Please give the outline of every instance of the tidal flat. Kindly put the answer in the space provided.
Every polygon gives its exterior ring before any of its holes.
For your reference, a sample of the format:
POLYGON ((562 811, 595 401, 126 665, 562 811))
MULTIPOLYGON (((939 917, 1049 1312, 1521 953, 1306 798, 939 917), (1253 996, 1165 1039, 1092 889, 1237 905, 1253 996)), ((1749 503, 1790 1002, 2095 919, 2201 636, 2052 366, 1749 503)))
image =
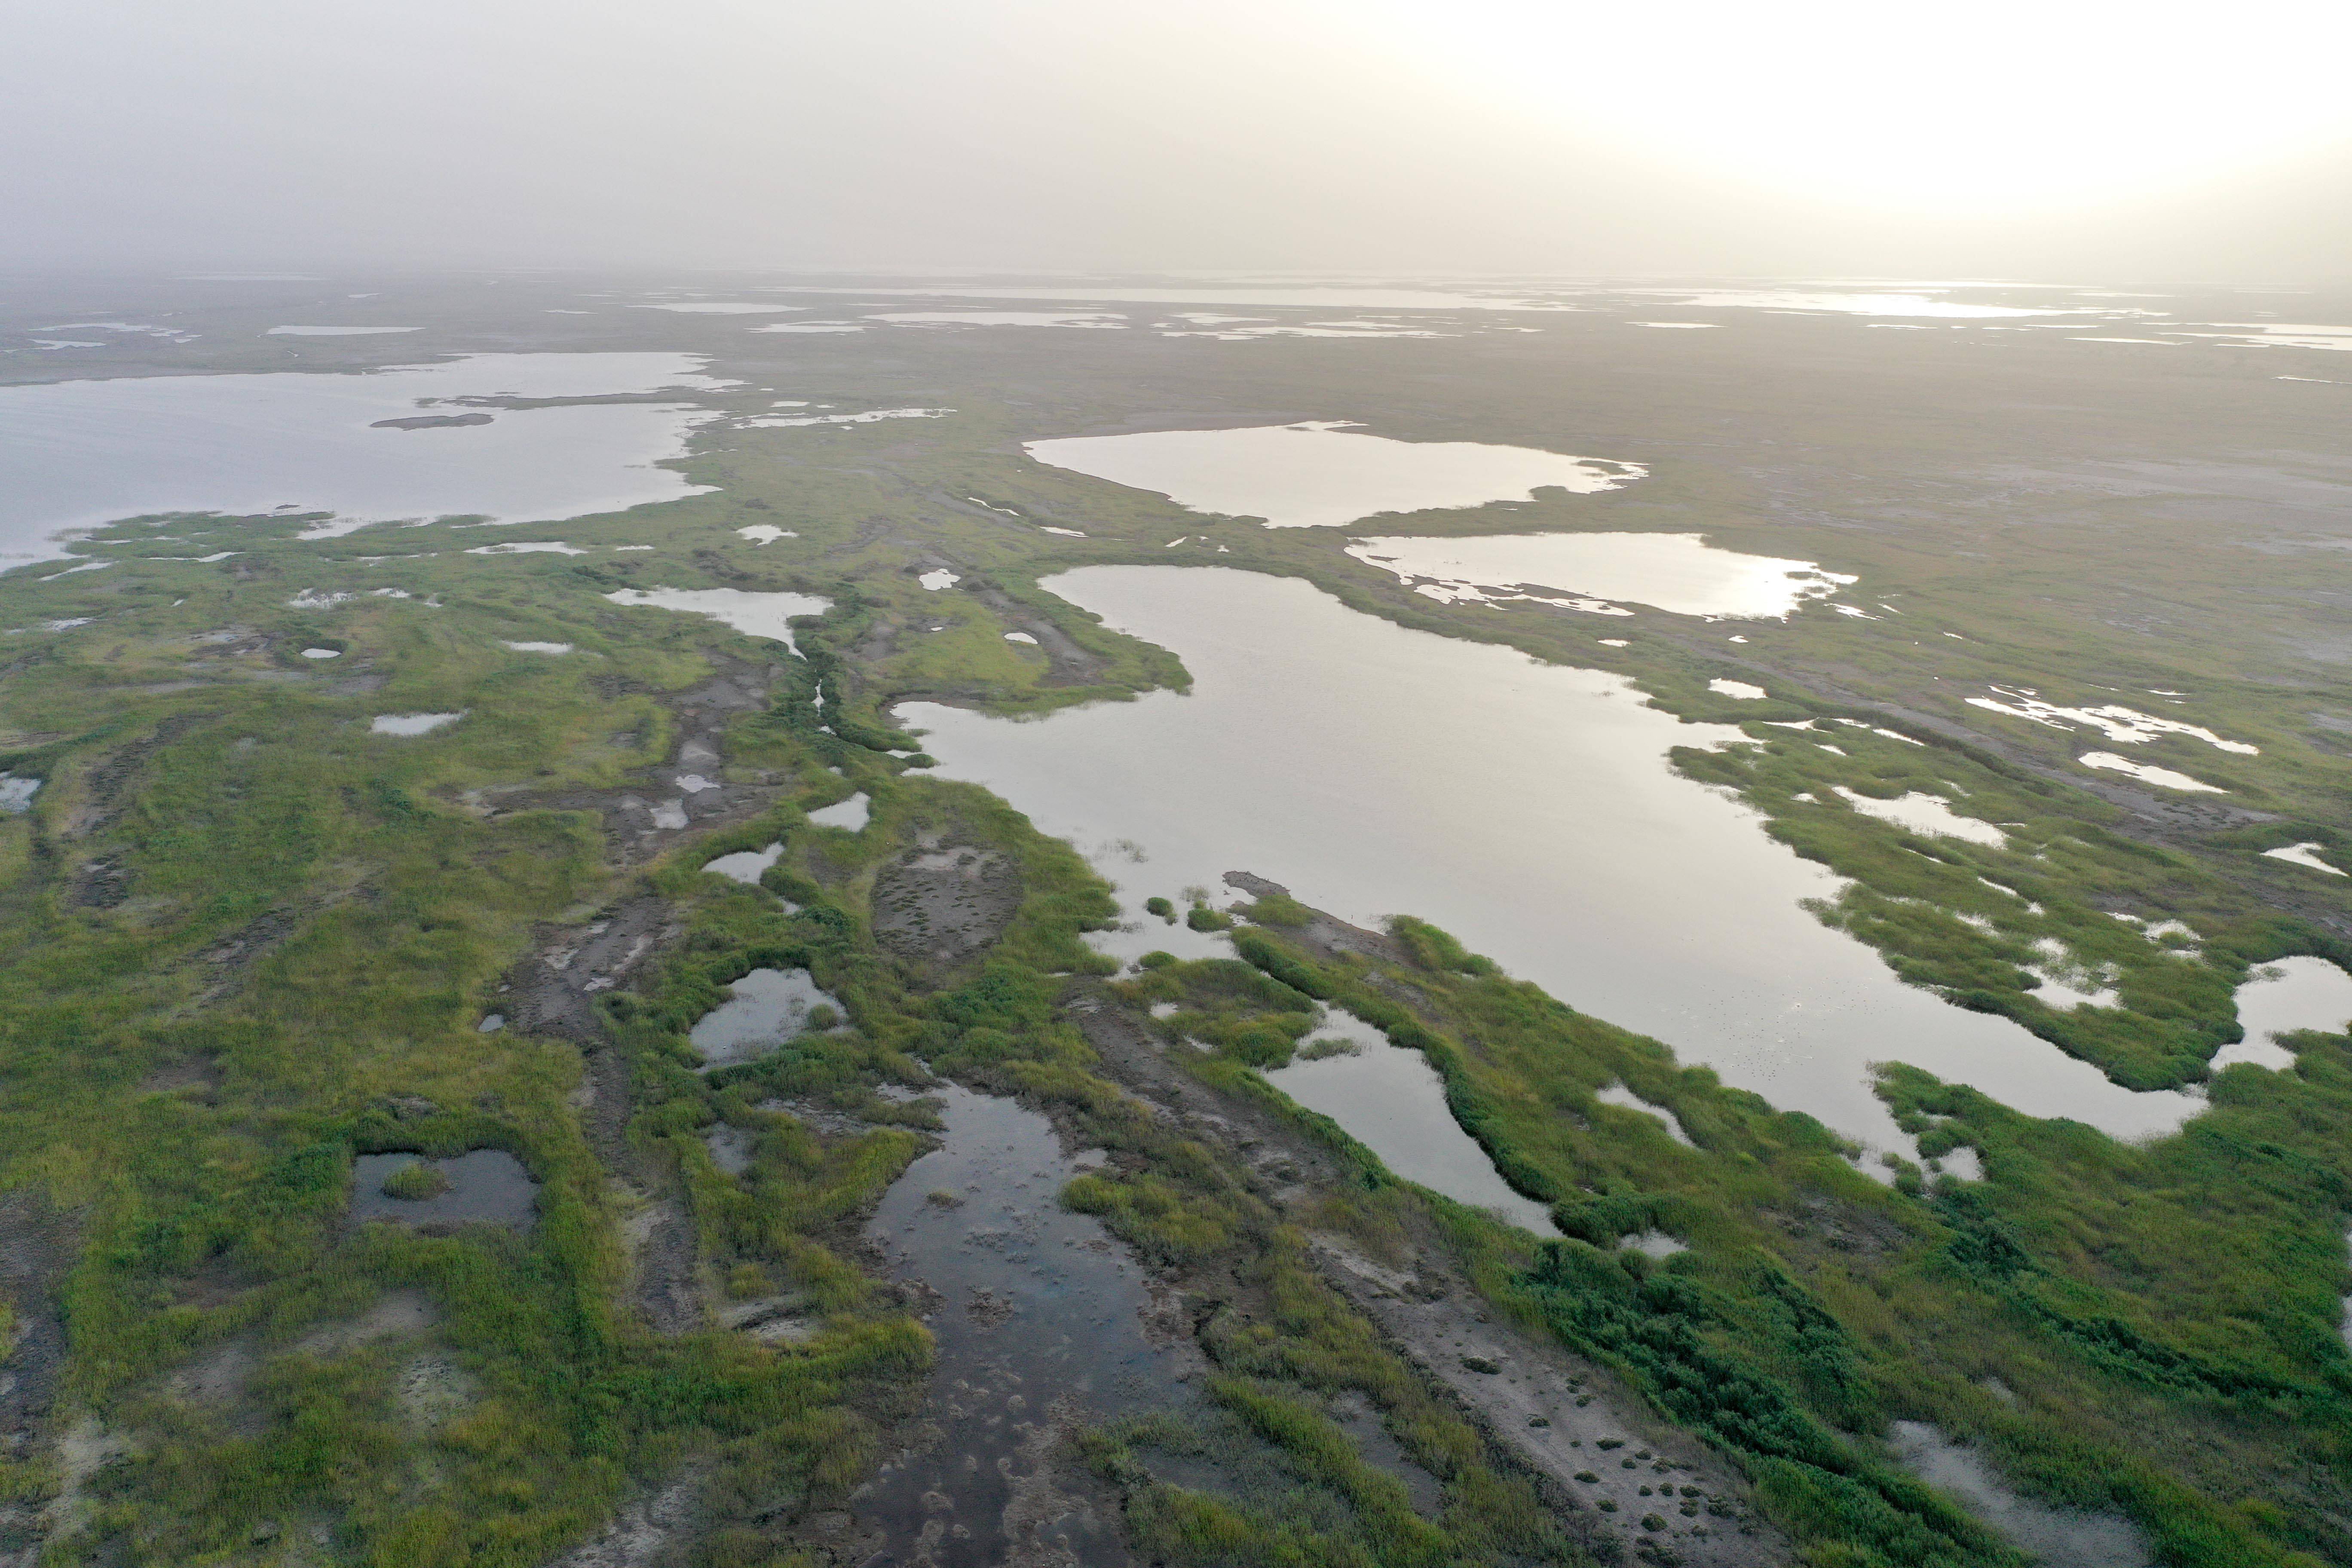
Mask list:
POLYGON ((2352 1563, 2344 1406, 2352 1110, 2344 686, 2341 421, 2315 329, 2257 332, 2242 298, 1973 286, 1552 286, 702 279, 366 281, 363 305, 298 282, 0 289, 0 405, 29 409, 23 565, 0 584, 0 1540, 58 1562, 838 1564, 995 1560, 1947 1568, 2114 1547, 2177 1568, 2352 1563), (1297 453, 1213 493, 1039 462, 1031 448, 1244 433, 1297 453), (2164 339, 2152 357, 2072 335, 2164 339))

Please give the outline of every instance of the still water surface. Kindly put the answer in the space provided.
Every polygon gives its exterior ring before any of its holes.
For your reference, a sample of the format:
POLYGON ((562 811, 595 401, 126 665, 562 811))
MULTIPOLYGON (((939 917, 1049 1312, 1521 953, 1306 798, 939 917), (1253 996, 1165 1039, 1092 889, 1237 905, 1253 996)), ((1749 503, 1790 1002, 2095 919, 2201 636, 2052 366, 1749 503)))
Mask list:
POLYGON ((1167 496, 1190 511, 1263 519, 1269 527, 1337 526, 1379 513, 1478 507, 1494 501, 1531 499, 1535 490, 1553 486, 1580 494, 1613 489, 1645 471, 1637 466, 1528 448, 1466 442, 1407 442, 1364 434, 1340 422, 1310 422, 1298 425, 1217 430, 1178 430, 1044 440, 1025 444, 1024 450, 1039 462, 1167 496))
POLYGON ((702 374, 699 356, 670 353, 478 354, 440 363, 344 374, 295 373, 93 379, 0 388, 0 567, 56 554, 43 546, 60 531, 150 513, 187 511, 250 516, 287 508, 335 512, 334 532, 370 522, 474 514, 509 522, 554 521, 702 493, 677 473, 652 465, 684 455, 686 434, 706 413, 686 405, 613 404, 493 410, 483 425, 402 429, 383 421, 435 417, 470 397, 574 398, 676 388, 694 394, 725 384, 702 374))
POLYGON ((1051 833, 1086 846, 1131 840, 1144 858, 1110 868, 1133 900, 1247 870, 1288 885, 1300 899, 1365 924, 1395 911, 1426 918, 1577 1008, 1654 1037, 1736 1085, 1885 1147, 1902 1143, 1870 1087, 1869 1063, 1900 1058, 2040 1116, 2069 1115, 2124 1137, 2169 1131, 2204 1103, 2192 1094, 2128 1092, 2005 1020, 1965 1012, 1899 982, 1874 952, 1812 919, 1799 900, 1836 894, 1836 879, 1766 837, 1759 814, 1670 770, 1669 748, 1737 739, 1736 728, 1682 723, 1607 673, 1541 665, 1517 651, 1414 632, 1348 609, 1305 583, 1215 568, 1097 567, 1055 576, 1050 588, 1116 626, 1181 654, 1195 688, 1013 721, 927 703, 901 707, 946 775, 987 784, 1051 833))
POLYGON ((1539 588, 1644 605, 1683 615, 1737 617, 1784 617, 1808 599, 1834 593, 1855 579, 1805 561, 1761 556, 1715 547, 1696 534, 1598 532, 1465 537, 1367 537, 1349 542, 1347 553, 1412 584, 1433 584, 1454 600, 1518 596, 1507 590, 1539 588))
POLYGON ((1495 1212, 1508 1222, 1547 1237, 1559 1235, 1546 1205, 1523 1196, 1507 1184, 1486 1152, 1453 1117, 1440 1076, 1419 1051, 1395 1045, 1378 1028, 1343 1009, 1328 1007, 1312 1037, 1347 1039, 1355 1052, 1294 1061, 1264 1076, 1299 1104, 1329 1117, 1380 1157, 1391 1172, 1469 1205, 1495 1212))

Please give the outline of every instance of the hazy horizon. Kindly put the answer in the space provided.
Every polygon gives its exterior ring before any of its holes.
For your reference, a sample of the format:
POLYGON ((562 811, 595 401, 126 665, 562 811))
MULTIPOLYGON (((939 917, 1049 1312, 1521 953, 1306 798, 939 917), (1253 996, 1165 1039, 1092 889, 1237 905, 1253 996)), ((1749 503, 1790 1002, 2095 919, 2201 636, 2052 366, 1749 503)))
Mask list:
POLYGON ((2265 58, 2224 63, 2187 12, 2137 13, 2128 37, 2099 9, 2012 6, 1972 16, 1965 31, 1835 4, 1759 20, 1727 5, 1645 18, 1518 4, 1201 6, 1178 16, 1100 14, 1053 0, 970 9, 923 0, 844 11, 714 0, 659 16, 608 4, 422 5, 394 13, 320 12, 274 0, 226 0, 197 16, 142 0, 107 0, 65 12, 19 14, 0 82, 1 266, 14 271, 662 269, 879 274, 1263 273, 2320 282, 2352 275, 2352 106, 2324 79, 2352 17, 2273 4, 2235 23, 2265 58))

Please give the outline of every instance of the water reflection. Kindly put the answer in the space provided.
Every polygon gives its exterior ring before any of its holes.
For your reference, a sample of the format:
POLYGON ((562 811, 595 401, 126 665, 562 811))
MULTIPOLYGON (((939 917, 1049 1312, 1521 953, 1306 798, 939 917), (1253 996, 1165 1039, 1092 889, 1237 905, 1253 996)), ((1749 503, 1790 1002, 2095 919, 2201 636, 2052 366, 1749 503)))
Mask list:
POLYGON ((2294 1053, 2277 1042, 2276 1036, 2300 1031, 2343 1032, 2352 1027, 2352 974, 2326 959, 2301 955, 2258 966, 2235 993, 2234 1001, 2244 1038, 2216 1052, 2211 1064, 2215 1071, 2242 1062, 2283 1071, 2294 1066, 2294 1053))
POLYGON ((2037 1115, 2068 1115, 2123 1136, 2170 1130, 2203 1103, 2187 1093, 2132 1094, 2005 1020, 1965 1012, 1899 982, 1874 953, 1807 915, 1799 900, 1836 895, 1837 879, 1768 837, 1751 809, 1671 772, 1668 749, 1737 738, 1729 726, 1685 724, 1649 706, 1619 677, 1541 664, 1514 650, 1413 632, 1348 609, 1305 583, 1215 568, 1097 567, 1052 578, 1052 589, 1128 631, 1179 651, 1196 679, 1191 695, 1164 692, 1017 723, 926 703, 901 707, 946 775, 986 784, 1049 832, 1084 845, 1129 839, 1146 854, 1158 887, 1216 886, 1225 869, 1243 868, 1288 885, 1301 899, 1367 925, 1395 910, 1427 918, 1579 1009, 1654 1036, 1740 1086, 1867 1141, 1900 1146, 1890 1119, 1870 1090, 1869 1063, 1894 1056, 2037 1115))
POLYGON ((1519 1194, 1507 1184, 1486 1152, 1455 1121, 1446 1102, 1443 1080, 1419 1051, 1393 1045, 1381 1030, 1343 1009, 1328 1008, 1309 1041, 1334 1038, 1347 1041, 1353 1051, 1297 1060, 1264 1076, 1295 1100, 1334 1120, 1352 1137, 1370 1147, 1394 1173, 1470 1205, 1496 1212, 1507 1221, 1545 1237, 1559 1236, 1547 1205, 1519 1194))
POLYGON ((757 592, 731 588, 688 589, 659 587, 649 590, 625 589, 609 592, 604 597, 624 606, 652 606, 712 617, 748 636, 781 642, 786 648, 797 652, 789 623, 795 616, 823 614, 832 602, 817 595, 782 592, 757 592))
POLYGON ((1645 472, 1637 466, 1526 448, 1465 442, 1406 442, 1368 435, 1335 421, 1288 426, 1215 430, 1176 430, 1030 442, 1024 449, 1039 462, 1167 496, 1191 511, 1263 519, 1269 527, 1337 526, 1379 513, 1475 507, 1499 500, 1530 499, 1536 489, 1553 486, 1579 493, 1610 489, 1645 472))
POLYGON ((1347 552, 1440 598, 1482 600, 1529 597, 1547 603, 1561 602, 1512 590, 1539 588, 1636 603, 1684 615, 1738 617, 1784 617, 1807 600, 1833 593, 1856 579, 1801 560, 1764 557, 1716 547, 1696 534, 1600 532, 1466 537, 1369 537, 1350 541, 1347 552))
POLYGON ((2154 1560, 2141 1531, 2124 1519, 2042 1504, 2016 1494, 1975 1450, 1950 1441, 1932 1425, 1898 1421, 1894 1427, 1894 1445, 1898 1458, 1924 1480, 1956 1496, 1973 1513, 2012 1543, 2035 1554, 2048 1568, 2147 1568, 2154 1560))
POLYGON ((702 493, 657 462, 685 455, 685 436, 706 414, 687 405, 615 403, 509 410, 483 425, 414 431, 375 426, 462 399, 506 395, 563 398, 717 387, 698 356, 668 353, 471 355, 444 363, 347 374, 289 374, 131 377, 0 387, 0 562, 42 558, 41 543, 61 531, 162 511, 209 511, 244 517, 282 510, 331 510, 338 519, 310 536, 340 533, 371 521, 469 514, 510 522, 561 520, 702 493))
POLYGON ((732 997, 707 1014, 692 1026, 688 1038, 704 1058, 706 1068, 731 1066, 758 1058, 811 1027, 811 1016, 820 1007, 829 1010, 836 1021, 842 1013, 838 1000, 818 987, 807 969, 755 968, 729 986, 732 997))

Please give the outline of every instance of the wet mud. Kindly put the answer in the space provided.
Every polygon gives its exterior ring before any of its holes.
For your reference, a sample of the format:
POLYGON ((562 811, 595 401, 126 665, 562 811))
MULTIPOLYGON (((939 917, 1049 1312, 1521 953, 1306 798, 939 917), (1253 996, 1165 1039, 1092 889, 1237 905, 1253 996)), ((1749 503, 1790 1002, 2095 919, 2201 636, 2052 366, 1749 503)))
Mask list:
POLYGON ((1126 1564, 1118 1517, 1058 1453, 1066 1434, 1111 1417, 1185 1407, 1203 1364, 1177 1300, 1093 1218, 1062 1209, 1057 1193, 1081 1171, 1045 1117, 1013 1101, 949 1086, 940 1091, 946 1131, 940 1147, 919 1158, 884 1196, 866 1232, 899 1281, 930 1305, 924 1318, 937 1338, 937 1360, 927 1397, 904 1446, 854 1496, 849 1506, 872 1551, 868 1568, 979 1568, 984 1564, 1126 1564))
POLYGON ((949 970, 991 946, 1018 910, 1022 892, 1018 873, 1001 853, 927 836, 919 846, 893 861, 877 876, 872 893, 873 928, 878 944, 927 976, 949 970))

